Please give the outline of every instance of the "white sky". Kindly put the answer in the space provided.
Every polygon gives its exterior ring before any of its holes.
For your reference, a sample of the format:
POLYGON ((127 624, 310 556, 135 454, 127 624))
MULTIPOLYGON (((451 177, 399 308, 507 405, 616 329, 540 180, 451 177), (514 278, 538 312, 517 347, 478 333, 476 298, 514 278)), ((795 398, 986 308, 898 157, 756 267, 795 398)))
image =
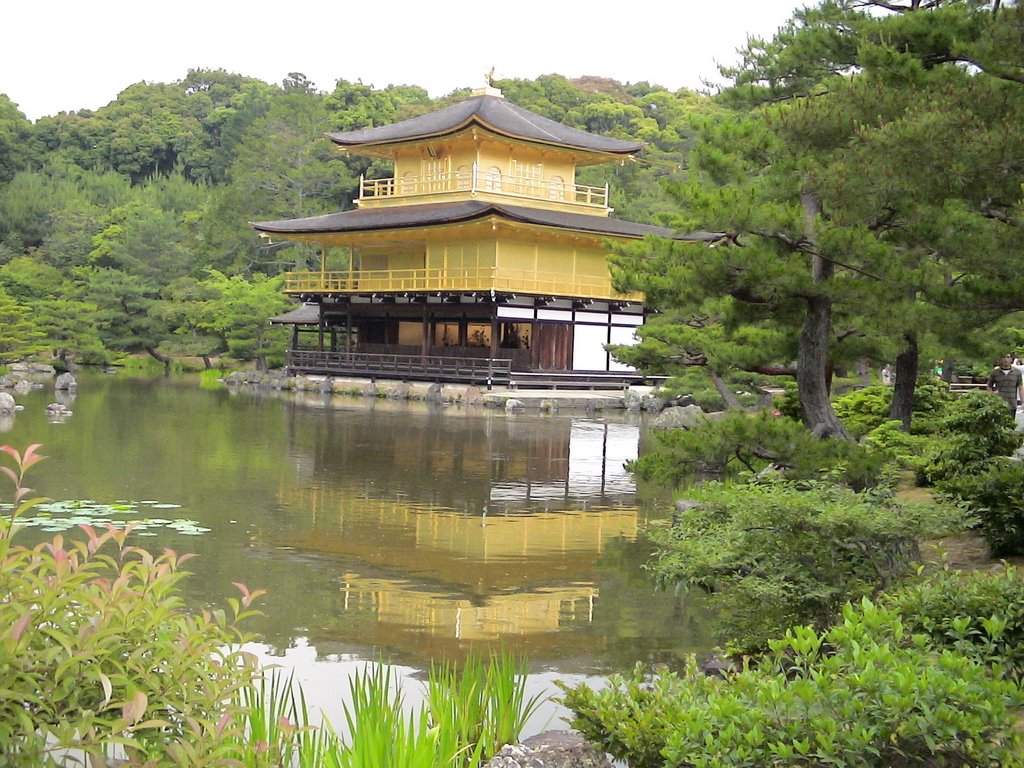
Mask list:
POLYGON ((63 111, 98 108, 115 99, 119 92, 135 82, 172 82, 184 78, 190 68, 223 69, 278 84, 290 72, 302 72, 321 90, 330 91, 338 78, 384 87, 390 83, 421 85, 435 98, 460 87, 480 87, 492 66, 497 78, 532 78, 553 72, 570 77, 595 75, 627 82, 649 81, 671 88, 700 88, 702 80, 717 76, 716 63, 733 63, 748 34, 770 36, 804 0, 575 0, 418 0, 281 0, 277 2, 225 0, 0 0, 0 18, 4 31, 0 54, 0 87, 31 120, 63 111))

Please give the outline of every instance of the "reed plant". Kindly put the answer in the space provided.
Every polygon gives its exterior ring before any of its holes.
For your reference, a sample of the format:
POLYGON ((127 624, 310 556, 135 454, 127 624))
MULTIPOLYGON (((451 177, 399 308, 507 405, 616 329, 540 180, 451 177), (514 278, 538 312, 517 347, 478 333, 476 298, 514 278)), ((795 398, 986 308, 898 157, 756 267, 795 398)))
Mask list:
POLYGON ((377 768, 384 765, 393 768, 431 768, 453 766, 459 746, 453 735, 431 725, 429 714, 424 707, 407 715, 404 710, 403 699, 394 669, 384 664, 377 664, 367 668, 363 674, 356 673, 350 682, 350 704, 344 705, 344 714, 349 734, 349 742, 340 752, 340 768, 377 768))
POLYGON ((432 665, 427 688, 427 700, 432 724, 444 732, 453 734, 460 747, 458 762, 453 764, 467 768, 476 765, 480 758, 489 759, 505 745, 516 741, 527 722, 545 699, 539 694, 528 698, 526 694, 526 661, 503 651, 491 654, 486 662, 477 655, 470 655, 460 668, 450 662, 432 665))
POLYGON ((298 684, 271 671, 243 692, 238 709, 244 717, 238 760, 246 768, 381 768, 477 768, 497 753, 503 745, 515 742, 530 716, 544 700, 540 695, 527 697, 525 687, 526 661, 501 652, 486 659, 471 655, 461 667, 448 662, 431 666, 424 705, 408 713, 395 670, 384 663, 371 664, 353 676, 349 684, 349 701, 342 707, 348 736, 344 742, 327 721, 316 727, 311 722, 307 703, 298 684))
POLYGON ((240 731, 243 735, 238 742, 238 761, 246 768, 277 768, 281 766, 300 768, 340 768, 338 756, 342 745, 328 722, 318 727, 312 724, 306 699, 302 689, 291 676, 284 678, 277 669, 268 669, 249 686, 242 690, 238 707, 243 727, 240 731))

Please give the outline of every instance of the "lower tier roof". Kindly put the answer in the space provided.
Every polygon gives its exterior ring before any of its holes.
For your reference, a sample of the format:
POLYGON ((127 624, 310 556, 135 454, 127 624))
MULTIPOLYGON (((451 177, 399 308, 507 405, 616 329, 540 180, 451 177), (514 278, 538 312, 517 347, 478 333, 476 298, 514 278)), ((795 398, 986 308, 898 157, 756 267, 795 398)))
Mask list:
POLYGON ((528 224, 614 237, 641 238, 647 235, 688 241, 711 242, 721 239, 723 234, 706 232, 681 233, 673 229, 604 217, 471 200, 467 201, 423 204, 395 207, 358 209, 312 217, 271 221, 249 222, 256 230, 269 234, 294 235, 343 234, 441 225, 465 222, 491 216, 528 224))

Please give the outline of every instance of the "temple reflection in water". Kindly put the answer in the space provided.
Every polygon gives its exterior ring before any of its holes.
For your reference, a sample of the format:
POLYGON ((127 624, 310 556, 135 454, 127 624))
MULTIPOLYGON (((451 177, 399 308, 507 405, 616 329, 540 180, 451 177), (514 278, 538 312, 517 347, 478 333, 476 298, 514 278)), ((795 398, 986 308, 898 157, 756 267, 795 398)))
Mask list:
POLYGON ((301 401, 290 413, 295 486, 281 487, 280 496, 297 514, 285 516, 279 529, 255 531, 251 545, 274 561, 287 561, 292 568, 319 568, 325 585, 310 593, 293 618, 322 652, 346 652, 372 645, 406 657, 456 656, 477 645, 501 644, 537 657, 584 653, 605 642, 621 642, 624 631, 649 632, 648 621, 665 625, 665 614, 681 611, 680 601, 667 594, 652 598, 653 587, 642 578, 623 579, 623 558, 643 559, 634 540, 649 516, 623 463, 637 457, 641 436, 639 424, 619 415, 610 418, 526 415, 510 418, 494 411, 417 409, 407 404, 346 402, 333 410, 302 407, 301 401), (615 590, 614 607, 603 613, 603 591, 615 590), (616 566, 601 565, 610 546, 616 566), (622 599, 624 589, 636 589, 639 599, 622 599))

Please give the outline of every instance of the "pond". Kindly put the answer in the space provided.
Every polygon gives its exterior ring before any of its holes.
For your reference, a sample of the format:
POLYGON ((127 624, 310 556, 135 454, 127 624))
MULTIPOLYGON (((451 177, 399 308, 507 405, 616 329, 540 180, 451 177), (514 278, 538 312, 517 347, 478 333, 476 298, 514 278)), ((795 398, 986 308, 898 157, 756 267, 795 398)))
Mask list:
MULTIPOLYGON (((197 553, 183 588, 192 603, 221 605, 236 581, 269 592, 258 604, 263 613, 246 626, 261 637, 255 649, 268 659, 294 670, 308 697, 337 724, 349 674, 365 662, 384 657, 409 679, 421 679, 432 660, 462 658, 468 651, 504 648, 529 657, 531 690, 554 694, 553 680, 597 682, 608 673, 629 670, 637 661, 670 663, 711 646, 702 598, 657 591, 640 566, 650 556, 636 534, 670 507, 664 497, 639 493, 622 463, 637 456, 649 440, 639 416, 617 412, 507 415, 499 410, 329 396, 201 389, 186 378, 149 380, 96 374, 81 376, 78 394, 67 403, 74 414, 60 424, 48 421, 44 406, 56 399, 51 386, 16 397, 25 410, 0 425, 0 441, 20 449, 38 441, 47 460, 30 470, 30 486, 56 502, 34 512, 22 542, 92 521, 137 525, 129 539, 138 545, 197 553)), ((530 730, 565 726, 554 703, 531 721, 530 730)))

